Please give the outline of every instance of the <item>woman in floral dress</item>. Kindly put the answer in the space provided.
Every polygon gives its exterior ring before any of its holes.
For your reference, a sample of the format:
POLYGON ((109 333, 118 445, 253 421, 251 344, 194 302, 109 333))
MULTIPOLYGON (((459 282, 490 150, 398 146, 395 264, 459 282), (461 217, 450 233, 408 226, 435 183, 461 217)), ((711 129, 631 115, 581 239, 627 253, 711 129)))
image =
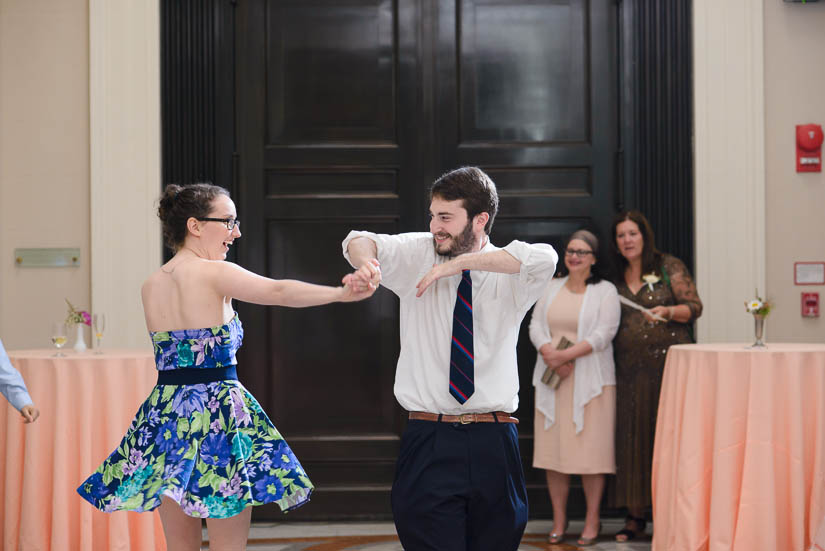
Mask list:
POLYGON ((165 241, 177 254, 147 279, 142 288, 142 300, 159 373, 157 385, 139 409, 121 444, 78 489, 80 495, 102 511, 147 511, 159 508, 169 550, 200 550, 202 518, 206 518, 212 549, 245 549, 252 506, 275 502, 286 512, 307 502, 314 487, 290 448, 255 399, 237 379, 235 354, 242 342, 243 328, 231 304, 232 298, 258 304, 300 307, 365 299, 375 291, 381 277, 376 265, 345 276, 342 287, 319 286, 292 280, 272 280, 247 271, 225 260, 230 245, 241 236, 234 203, 224 189, 206 183, 186 186, 167 185, 158 208, 165 241))
POLYGON ((621 321, 614 342, 617 411, 616 416, 616 476, 612 502, 614 507, 626 507, 629 512, 624 529, 616 534, 616 540, 621 542, 632 539, 644 531, 646 522, 644 511, 651 506, 651 473, 654 438, 659 396, 666 353, 671 345, 691 342, 691 324, 702 313, 702 304, 692 277, 681 260, 656 250, 652 228, 641 212, 621 212, 614 220, 612 250, 617 271, 616 286, 620 296, 648 309, 649 314, 622 304, 621 321))

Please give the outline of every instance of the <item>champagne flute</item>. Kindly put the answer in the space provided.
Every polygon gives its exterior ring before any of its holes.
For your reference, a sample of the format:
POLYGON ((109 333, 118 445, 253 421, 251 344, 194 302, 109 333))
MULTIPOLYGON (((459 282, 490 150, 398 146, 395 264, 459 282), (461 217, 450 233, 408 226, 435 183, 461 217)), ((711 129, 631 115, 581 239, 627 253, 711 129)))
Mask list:
POLYGON ((67 331, 65 323, 61 322, 56 322, 52 324, 51 339, 53 345, 57 348, 57 352, 52 357, 66 357, 60 350, 67 342, 67 331))
POLYGON ((94 333, 96 340, 95 354, 102 354, 101 343, 104 333, 106 323, 106 319, 105 314, 95 313, 93 316, 93 325, 94 333))

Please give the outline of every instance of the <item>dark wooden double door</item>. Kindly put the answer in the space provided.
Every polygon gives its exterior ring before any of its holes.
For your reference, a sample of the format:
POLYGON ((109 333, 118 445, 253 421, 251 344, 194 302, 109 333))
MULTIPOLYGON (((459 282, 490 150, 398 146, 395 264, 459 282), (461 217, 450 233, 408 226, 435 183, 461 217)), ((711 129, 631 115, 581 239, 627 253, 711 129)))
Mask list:
MULTIPOLYGON (((559 245, 564 236, 585 225, 603 232, 616 205, 617 96, 616 7, 609 0, 246 0, 236 5, 235 110, 238 168, 235 197, 243 224, 237 259, 244 267, 269 276, 335 285, 350 268, 341 255, 341 242, 351 228, 390 233, 427 230, 427 187, 440 173, 462 165, 479 165, 495 180, 502 200, 491 238, 499 246, 515 238, 559 245)), ((311 505, 290 513, 289 518, 377 518, 390 516, 389 495, 404 417, 392 394, 399 343, 398 299, 383 288, 369 301, 304 309, 273 308, 239 305, 247 336, 241 353, 242 379, 285 435, 317 487, 311 505)), ((533 513, 548 509, 542 475, 531 468, 533 391, 530 383, 535 353, 526 336, 526 319, 520 343, 522 445, 533 513)), ((281 518, 273 507, 256 508, 256 518, 281 518)))

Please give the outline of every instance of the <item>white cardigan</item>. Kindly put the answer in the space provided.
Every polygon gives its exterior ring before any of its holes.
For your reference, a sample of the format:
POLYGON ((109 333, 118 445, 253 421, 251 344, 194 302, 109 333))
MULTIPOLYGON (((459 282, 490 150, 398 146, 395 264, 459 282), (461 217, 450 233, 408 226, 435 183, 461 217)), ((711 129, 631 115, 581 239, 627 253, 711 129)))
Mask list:
MULTIPOLYGON (((593 348, 592 353, 575 359, 575 375, 573 403, 573 417, 576 433, 582 432, 584 407, 591 399, 601 394, 603 386, 616 384, 612 342, 620 323, 621 308, 617 291, 613 283, 603 280, 595 284, 587 284, 578 320, 577 343, 586 340, 593 348)), ((539 299, 534 309, 529 328, 530 338, 537 350, 542 346, 553 341, 547 322, 548 307, 569 278, 565 277, 552 280, 543 296, 539 299)), ((542 355, 538 353, 532 382, 536 389, 536 407, 545 417, 545 430, 555 423, 555 391, 540 381, 546 367, 542 355)))

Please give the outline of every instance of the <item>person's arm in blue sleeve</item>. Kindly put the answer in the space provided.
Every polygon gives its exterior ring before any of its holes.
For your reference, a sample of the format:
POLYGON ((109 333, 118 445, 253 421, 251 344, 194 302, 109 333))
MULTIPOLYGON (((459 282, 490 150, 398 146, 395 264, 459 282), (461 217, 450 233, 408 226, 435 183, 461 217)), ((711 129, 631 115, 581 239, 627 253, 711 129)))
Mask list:
POLYGON ((16 409, 20 412, 26 423, 34 422, 39 416, 39 410, 35 407, 31 398, 27 390, 21 374, 15 369, 10 360, 0 340, 0 391, 10 403, 16 409))

